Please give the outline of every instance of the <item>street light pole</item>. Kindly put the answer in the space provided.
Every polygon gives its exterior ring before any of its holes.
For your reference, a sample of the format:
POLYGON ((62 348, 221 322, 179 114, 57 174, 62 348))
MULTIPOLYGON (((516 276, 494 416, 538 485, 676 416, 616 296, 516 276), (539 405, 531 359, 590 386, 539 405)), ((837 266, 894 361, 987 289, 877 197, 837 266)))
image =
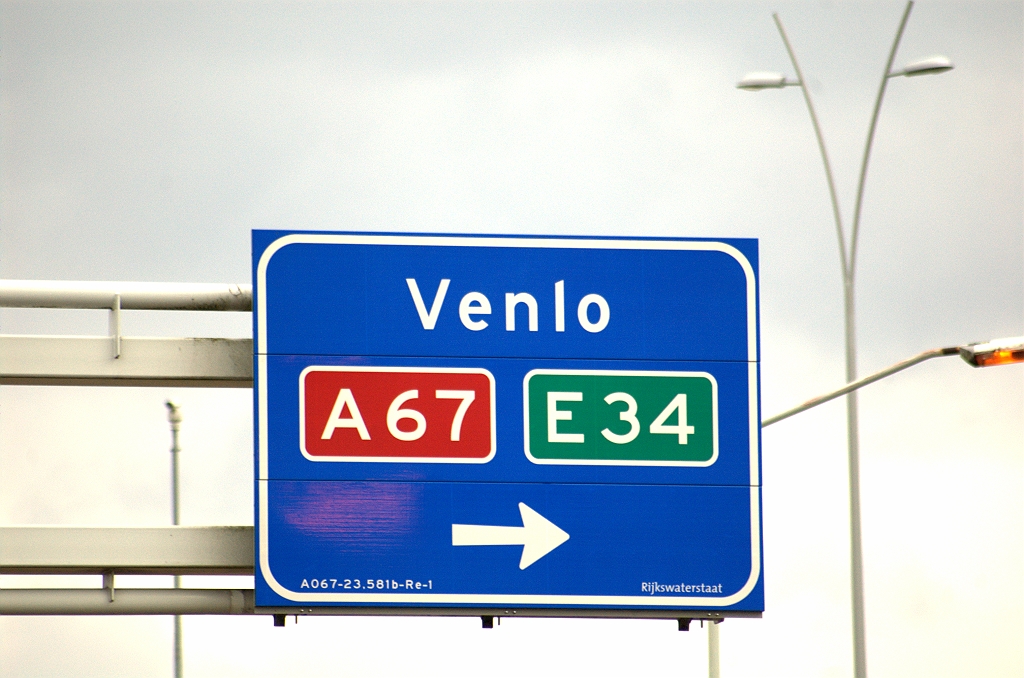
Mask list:
MULTIPOLYGON (((811 95, 778 15, 772 14, 801 84, 801 89, 810 112, 826 171, 839 244, 843 279, 845 358, 846 380, 853 383, 857 377, 854 285, 857 243, 864 185, 877 120, 892 63, 913 5, 912 0, 907 4, 888 58, 873 111, 860 172, 849 250, 847 251, 839 206, 829 161, 824 142, 813 107, 811 95)), ((848 474, 849 492, 852 618, 853 632, 854 672, 856 678, 866 678, 866 642, 863 583, 863 564, 860 498, 858 401, 856 392, 851 392, 846 398, 847 410, 848 474)))
MULTIPOLYGON (((944 57, 935 57, 908 64, 902 71, 892 72, 892 65, 913 5, 912 0, 907 3, 887 60, 873 109, 860 170, 849 245, 847 244, 830 162, 809 89, 793 50, 777 13, 772 15, 797 76, 797 81, 793 82, 778 74, 766 73, 751 74, 737 85, 743 89, 753 90, 799 86, 804 96, 824 165, 838 241, 843 281, 845 362, 847 383, 854 383, 857 377, 855 315, 855 268, 861 211, 869 159, 878 118, 888 79, 897 76, 910 76, 948 71, 954 66, 944 57)), ((866 658, 859 469, 858 403, 856 393, 850 391, 847 397, 848 471, 849 480, 852 614, 853 621, 854 669, 856 678, 866 678, 866 658)))
MULTIPOLYGON (((169 400, 164 403, 168 409, 168 420, 171 427, 172 439, 171 456, 172 524, 176 526, 180 523, 179 506, 179 468, 178 461, 180 449, 178 439, 182 418, 179 407, 169 400)), ((174 678, 182 678, 183 671, 181 615, 174 615, 174 678)), ((174 589, 180 589, 181 579, 179 575, 174 575, 174 589)))

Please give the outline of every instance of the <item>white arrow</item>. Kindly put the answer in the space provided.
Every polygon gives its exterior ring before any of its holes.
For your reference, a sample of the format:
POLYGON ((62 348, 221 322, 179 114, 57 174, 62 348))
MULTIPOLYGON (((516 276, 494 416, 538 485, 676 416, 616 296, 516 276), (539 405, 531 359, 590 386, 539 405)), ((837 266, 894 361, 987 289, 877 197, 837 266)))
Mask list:
POLYGON ((519 505, 523 527, 452 524, 452 546, 511 545, 524 545, 519 566, 522 571, 569 539, 570 535, 520 501, 519 505))

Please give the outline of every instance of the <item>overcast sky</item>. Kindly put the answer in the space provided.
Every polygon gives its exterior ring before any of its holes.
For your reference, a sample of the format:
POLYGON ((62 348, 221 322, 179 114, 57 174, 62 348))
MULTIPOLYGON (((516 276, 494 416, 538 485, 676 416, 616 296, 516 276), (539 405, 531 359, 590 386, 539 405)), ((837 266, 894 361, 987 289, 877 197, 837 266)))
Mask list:
MULTIPOLYGON (((849 223, 871 107, 904 3, 482 2, 302 3, 0 3, 0 278, 250 283, 250 230, 260 228, 441 232, 756 237, 760 242, 763 413, 772 414, 843 383, 841 280, 835 230, 821 161, 799 89, 745 93, 734 85, 749 70, 794 73, 770 15, 778 10, 804 70, 834 166, 843 218, 849 223)), ((1024 334, 1024 10, 1019 2, 922 2, 913 9, 895 64, 944 53, 957 67, 942 76, 891 79, 880 118, 866 189, 857 272, 858 365, 865 374, 929 348, 1024 334)), ((868 658, 872 676, 1020 676, 1024 662, 1024 367, 976 369, 949 358, 922 365, 861 392, 862 474, 868 658)), ((167 397, 182 403, 182 516, 186 524, 252 524, 252 418, 250 390, 104 389, 0 386, 0 524, 158 525, 169 522, 167 397)), ((476 619, 304 619, 281 630, 262 618, 186 618, 186 675, 706 675, 706 632, 679 633, 669 621, 510 620, 487 632, 476 619)), ((721 626, 723 676, 847 676, 852 674, 844 407, 839 400, 765 430, 763 438, 765 612, 763 620, 729 620, 721 626)), ((166 618, 0 618, 0 675, 170 675, 171 623, 166 618)), ((124 313, 127 335, 250 336, 250 314, 124 313)), ((0 310, 0 333, 104 334, 104 312, 0 310)), ((40 586, 36 578, 0 577, 0 586, 40 586)), ((59 583, 98 587, 98 576, 59 583)))

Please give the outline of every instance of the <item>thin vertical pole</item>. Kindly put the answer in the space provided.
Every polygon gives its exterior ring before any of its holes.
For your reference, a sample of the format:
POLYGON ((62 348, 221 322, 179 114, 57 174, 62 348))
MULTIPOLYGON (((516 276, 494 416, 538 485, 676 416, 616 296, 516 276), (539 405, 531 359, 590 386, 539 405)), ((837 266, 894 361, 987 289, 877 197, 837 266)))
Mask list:
MULTIPOLYGON (((851 587, 854 665, 854 678, 866 678, 866 650, 863 582, 863 564, 860 495, 859 462, 859 425, 857 392, 852 392, 846 396, 847 414, 849 499, 851 568, 851 587)), ((844 302, 846 349, 846 372, 848 384, 856 378, 855 316, 853 280, 851 275, 844 283, 844 302)))
MULTIPOLYGON (((865 607, 860 495, 858 402, 856 393, 850 393, 847 397, 847 414, 851 557, 851 588, 853 620, 854 662, 854 678, 867 678, 865 607)), ((862 203, 871 149, 880 109, 893 62, 913 5, 913 0, 909 0, 903 14, 883 72, 870 123, 861 166, 851 231, 849 262, 844 283, 844 301, 846 340, 846 373, 848 383, 857 379, 855 321, 855 269, 862 203)))
POLYGON ((719 634, 718 623, 714 620, 707 620, 708 630, 708 672, 709 678, 720 678, 720 663, 719 640, 719 634))
MULTIPOLYGON (((182 418, 178 406, 167 400, 168 418, 171 426, 172 440, 171 454, 172 524, 176 526, 180 524, 179 501, 179 454, 180 450, 178 437, 182 418)), ((182 639, 181 615, 174 615, 174 678, 182 678, 183 674, 182 639)), ((180 575, 174 575, 174 588, 178 590, 181 586, 181 579, 180 575)))

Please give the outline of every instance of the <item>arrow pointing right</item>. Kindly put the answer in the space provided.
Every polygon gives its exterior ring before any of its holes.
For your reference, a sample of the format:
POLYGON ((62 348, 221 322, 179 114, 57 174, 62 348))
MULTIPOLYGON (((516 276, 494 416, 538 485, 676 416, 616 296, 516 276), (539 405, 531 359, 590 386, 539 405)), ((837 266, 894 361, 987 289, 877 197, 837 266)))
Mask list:
POLYGON ((519 566, 522 571, 569 539, 570 535, 539 514, 524 503, 520 502, 519 506, 523 527, 452 524, 452 546, 515 545, 524 545, 519 566))

